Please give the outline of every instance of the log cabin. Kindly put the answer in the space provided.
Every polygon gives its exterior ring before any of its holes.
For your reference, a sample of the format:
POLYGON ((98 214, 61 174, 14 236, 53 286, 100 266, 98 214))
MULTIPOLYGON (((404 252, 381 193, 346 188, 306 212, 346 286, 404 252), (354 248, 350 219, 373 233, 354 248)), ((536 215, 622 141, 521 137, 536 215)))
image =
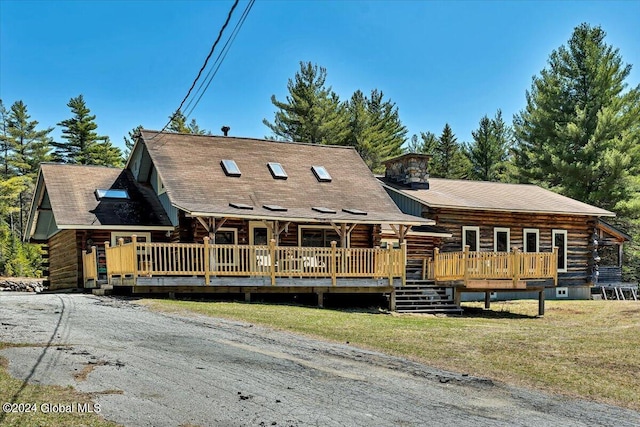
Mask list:
POLYGON ((29 240, 46 244, 48 248, 50 285, 52 289, 74 287, 97 288, 122 287, 135 293, 206 293, 243 293, 248 300, 252 293, 316 293, 321 304, 324 293, 371 293, 392 295, 395 287, 405 280, 405 248, 380 248, 383 225, 402 241, 412 226, 433 226, 432 220, 402 213, 353 148, 230 137, 177 134, 143 130, 137 139, 124 169, 56 164, 42 164, 29 219, 29 240))
MULTIPOLYGON (((589 299, 591 287, 597 283, 601 258, 597 250, 607 247, 607 252, 615 251, 615 265, 605 270, 620 269, 623 244, 629 237, 602 220, 616 215, 612 212, 589 205, 534 185, 431 178, 428 173, 429 155, 407 154, 387 161, 385 175, 379 178, 390 196, 404 213, 433 219, 445 235, 417 236, 407 238, 407 250, 410 254, 418 248, 423 255, 432 258, 451 252, 468 250, 472 254, 504 254, 516 252, 524 256, 529 253, 552 253, 556 247, 557 287, 548 276, 542 283, 539 276, 535 280, 545 288, 544 298, 589 299)), ((481 289, 493 298, 508 299, 531 297, 527 292, 515 294, 511 288, 493 293, 490 288, 481 289)), ((506 287, 497 285, 495 291, 506 287)), ((387 240, 393 240, 394 236, 388 235, 387 240)))

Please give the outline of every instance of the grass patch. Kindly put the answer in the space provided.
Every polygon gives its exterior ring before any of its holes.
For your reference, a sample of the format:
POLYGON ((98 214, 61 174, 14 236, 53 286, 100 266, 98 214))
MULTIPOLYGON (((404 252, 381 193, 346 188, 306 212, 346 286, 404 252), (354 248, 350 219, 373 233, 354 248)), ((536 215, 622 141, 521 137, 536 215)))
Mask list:
POLYGON ((292 306, 219 302, 203 302, 160 300, 141 300, 152 309, 181 313, 194 313, 245 321, 339 342, 343 342, 408 358, 451 371, 486 377, 507 383, 621 406, 640 411, 640 303, 617 301, 546 301, 546 317, 537 318, 537 301, 494 302, 490 311, 484 311, 481 304, 464 304, 467 315, 459 317, 444 317, 341 311, 292 306))
MULTIPOLYGON (((35 406, 35 412, 21 412, 6 413, 0 409, 0 426, 61 426, 78 427, 82 426, 93 427, 108 427, 119 426, 117 424, 107 421, 99 415, 94 413, 79 413, 77 409, 79 404, 86 404, 92 408, 91 395, 80 393, 71 387, 49 386, 26 384, 21 380, 11 377, 6 370, 8 363, 5 358, 0 357, 0 404, 8 403, 23 404, 29 404, 31 411, 35 406), (44 413, 42 404, 59 405, 72 405, 73 413, 44 413)), ((17 344, 0 342, 0 349, 21 346, 34 346, 30 344, 17 344)))

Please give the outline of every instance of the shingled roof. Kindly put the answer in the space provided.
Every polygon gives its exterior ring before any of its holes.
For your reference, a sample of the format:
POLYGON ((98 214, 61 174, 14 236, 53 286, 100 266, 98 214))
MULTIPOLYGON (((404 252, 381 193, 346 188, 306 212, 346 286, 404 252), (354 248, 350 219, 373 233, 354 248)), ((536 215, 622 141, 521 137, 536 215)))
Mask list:
POLYGON ((419 189, 413 190, 384 178, 380 178, 387 187, 432 208, 447 208, 467 210, 481 210, 505 212, 539 213, 577 215, 604 217, 614 217, 615 213, 563 196, 535 185, 499 183, 493 182, 429 178, 429 189, 419 189))
POLYGON ((170 229, 171 225, 167 216, 152 190, 137 183, 129 171, 115 168, 96 166, 44 163, 41 168, 29 225, 32 234, 34 234, 39 224, 48 229, 49 224, 42 224, 43 220, 40 216, 43 212, 51 212, 57 229, 88 228, 96 228, 125 229, 130 227, 170 229), (129 197, 125 199, 103 198, 99 200, 94 192, 98 189, 125 189, 129 197))
POLYGON ((155 167, 172 205, 194 216, 225 216, 241 218, 283 219, 297 221, 372 223, 428 224, 434 221, 404 214, 397 207, 354 149, 347 147, 282 142, 244 138, 161 133, 143 130, 137 144, 144 144, 155 167), (241 176, 228 176, 220 165, 223 159, 235 160, 241 176), (269 162, 279 162, 287 173, 287 179, 274 179, 268 167, 269 162), (331 182, 319 182, 312 170, 312 166, 324 166, 331 177, 331 182), (328 208, 336 213, 323 213, 314 208, 328 208), (248 205, 253 209, 238 209, 230 205, 248 205), (270 209, 264 206, 277 206, 286 210, 270 209))

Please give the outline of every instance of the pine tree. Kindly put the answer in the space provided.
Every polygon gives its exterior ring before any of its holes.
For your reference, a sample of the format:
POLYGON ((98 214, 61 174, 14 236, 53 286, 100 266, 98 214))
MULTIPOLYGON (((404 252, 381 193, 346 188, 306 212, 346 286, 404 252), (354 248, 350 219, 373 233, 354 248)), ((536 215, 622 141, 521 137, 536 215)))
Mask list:
POLYGON ((477 180, 490 181, 505 181, 506 165, 509 153, 510 137, 511 131, 502 118, 502 114, 499 109, 494 118, 490 119, 486 115, 480 120, 478 129, 472 132, 473 142, 467 146, 467 153, 472 166, 470 177, 477 180))
POLYGON ((402 145, 406 139, 407 128, 400 121, 397 107, 389 100, 383 102, 383 93, 377 90, 371 90, 371 97, 367 97, 359 90, 353 94, 351 99, 347 104, 347 111, 349 115, 349 132, 346 143, 354 147, 372 171, 379 171, 384 160, 394 157, 402 153, 402 145))
POLYGON ((9 158, 11 150, 11 144, 9 140, 8 129, 9 118, 8 117, 9 113, 6 109, 1 99, 0 100, 0 150, 2 158, 2 163, 1 167, 3 179, 7 179, 10 175, 9 158))
POLYGON ((409 142, 405 151, 407 153, 411 153, 426 154, 433 155, 435 151, 438 144, 438 137, 433 133, 428 131, 426 132, 420 132, 420 136, 414 134, 409 142))
POLYGON ((128 135, 123 137, 125 145, 125 149, 124 158, 128 158, 135 144, 135 142, 139 135, 141 130, 143 129, 143 125, 138 125, 130 131, 129 130, 128 135))
POLYGON ((321 144, 345 145, 349 135, 348 122, 348 117, 345 106, 331 88, 325 86, 326 76, 326 69, 310 63, 300 62, 300 68, 293 80, 289 79, 287 86, 289 93, 285 102, 278 101, 273 94, 270 100, 277 109, 273 124, 264 119, 263 123, 271 130, 273 139, 321 144))
POLYGON ((551 53, 547 67, 533 79, 531 91, 526 93, 527 107, 513 118, 517 143, 515 156, 520 181, 539 183, 563 194, 600 207, 636 214, 640 212, 639 194, 640 156, 640 86, 628 90, 625 82, 631 70, 631 65, 625 65, 618 50, 605 43, 605 33, 601 28, 582 24, 575 29, 569 42, 551 53))
POLYGON ((116 166, 121 165, 123 159, 116 161, 115 157, 111 156, 118 148, 112 146, 107 136, 101 136, 96 133, 97 125, 95 121, 96 115, 90 115, 90 110, 87 106, 82 95, 77 96, 79 97, 72 98, 67 105, 70 107, 73 117, 57 124, 63 127, 62 134, 62 138, 68 140, 65 142, 51 142, 56 149, 54 153, 54 158, 60 162, 88 165, 93 164, 104 164, 110 166, 116 166), (105 163, 106 159, 113 159, 112 163, 105 163))
POLYGON ((448 123, 446 123, 442 133, 435 148, 431 162, 430 171, 430 176, 437 177, 455 179, 459 179, 466 178, 469 174, 471 165, 469 160, 458 143, 454 133, 448 123))
POLYGON ((192 119, 188 125, 186 122, 187 119, 181 111, 175 111, 177 112, 170 116, 170 122, 167 131, 174 133, 190 134, 199 135, 211 135, 211 132, 200 128, 195 119, 192 119))

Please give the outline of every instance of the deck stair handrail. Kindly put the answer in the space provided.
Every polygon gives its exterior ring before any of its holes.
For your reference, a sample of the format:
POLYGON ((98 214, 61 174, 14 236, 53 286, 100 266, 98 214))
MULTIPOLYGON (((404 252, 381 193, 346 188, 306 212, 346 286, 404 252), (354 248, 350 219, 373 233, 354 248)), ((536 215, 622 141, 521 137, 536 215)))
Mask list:
POLYGON ((82 253, 83 277, 85 288, 89 280, 97 281, 98 276, 97 263, 97 255, 96 246, 92 246, 90 252, 83 250, 82 253))
POLYGON ((516 248, 511 252, 489 252, 469 251, 469 246, 465 246, 464 250, 460 252, 439 252, 438 248, 434 249, 433 272, 433 278, 437 281, 462 281, 466 284, 470 280, 512 280, 516 282, 523 279, 552 279, 557 286, 557 247, 551 252, 522 253, 516 248))
POLYGON ((363 248, 338 248, 336 242, 331 242, 331 247, 307 247, 277 246, 275 240, 271 240, 269 245, 241 245, 211 244, 209 238, 205 237, 203 243, 170 243, 138 242, 136 236, 132 236, 132 241, 126 244, 121 238, 116 246, 111 246, 105 241, 108 277, 117 276, 205 276, 205 282, 210 284, 210 278, 218 276, 232 276, 271 277, 271 283, 275 284, 275 277, 330 277, 335 286, 337 278, 360 278, 389 279, 391 284, 394 278, 405 280, 405 245, 399 249, 363 248))

